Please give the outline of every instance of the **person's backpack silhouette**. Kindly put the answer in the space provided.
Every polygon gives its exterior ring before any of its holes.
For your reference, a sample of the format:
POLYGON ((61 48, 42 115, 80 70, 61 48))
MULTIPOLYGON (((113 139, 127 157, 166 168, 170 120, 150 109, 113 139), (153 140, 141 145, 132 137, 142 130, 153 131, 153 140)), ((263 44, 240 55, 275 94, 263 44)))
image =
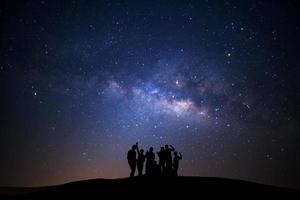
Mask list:
POLYGON ((174 175, 177 176, 178 176, 179 161, 180 160, 182 160, 182 156, 180 152, 179 155, 178 155, 176 151, 174 152, 173 165, 174 175))
POLYGON ((128 151, 127 156, 128 163, 130 167, 131 171, 130 173, 130 177, 133 177, 135 173, 137 160, 136 157, 136 151, 135 151, 137 147, 137 143, 136 145, 132 145, 132 148, 128 151))
POLYGON ((141 176, 142 176, 143 169, 146 156, 145 154, 144 156, 144 150, 142 149, 139 150, 138 145, 135 147, 137 147, 137 151, 138 155, 137 163, 138 175, 141 176))

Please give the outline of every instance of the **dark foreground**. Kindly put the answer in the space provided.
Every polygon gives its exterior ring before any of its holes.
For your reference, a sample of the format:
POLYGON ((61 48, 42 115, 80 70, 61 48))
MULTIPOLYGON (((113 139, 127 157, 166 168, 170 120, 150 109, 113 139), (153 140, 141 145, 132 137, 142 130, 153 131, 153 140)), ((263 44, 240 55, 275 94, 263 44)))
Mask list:
POLYGON ((0 199, 72 199, 76 198, 86 199, 91 198, 95 199, 119 197, 123 199, 131 198, 132 199, 141 199, 145 198, 160 199, 161 197, 182 198, 189 198, 194 197, 198 199, 209 196, 212 197, 236 197, 240 198, 255 197, 291 197, 300 196, 299 191, 295 190, 270 186, 238 180, 234 180, 219 178, 189 177, 159 177, 155 178, 143 177, 135 177, 135 178, 113 179, 115 180, 102 179, 98 179, 73 182, 61 185, 39 188, 0 188, 0 199))

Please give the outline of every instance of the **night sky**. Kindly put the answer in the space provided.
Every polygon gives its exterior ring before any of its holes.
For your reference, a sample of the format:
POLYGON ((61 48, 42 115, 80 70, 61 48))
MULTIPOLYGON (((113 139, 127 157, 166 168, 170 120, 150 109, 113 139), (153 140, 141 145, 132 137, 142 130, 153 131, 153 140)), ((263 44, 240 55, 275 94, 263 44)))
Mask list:
POLYGON ((193 176, 209 176, 248 180, 268 184, 300 188, 300 80, 299 51, 300 39, 300 7, 296 1, 191 1, 86 1, 82 0, 64 1, 9 1, 0 2, 0 186, 30 186, 49 185, 90 178, 114 178, 130 176, 126 155, 132 144, 138 141, 141 147, 147 149, 152 145, 157 151, 162 145, 171 144, 184 155, 179 170, 180 175, 193 176))

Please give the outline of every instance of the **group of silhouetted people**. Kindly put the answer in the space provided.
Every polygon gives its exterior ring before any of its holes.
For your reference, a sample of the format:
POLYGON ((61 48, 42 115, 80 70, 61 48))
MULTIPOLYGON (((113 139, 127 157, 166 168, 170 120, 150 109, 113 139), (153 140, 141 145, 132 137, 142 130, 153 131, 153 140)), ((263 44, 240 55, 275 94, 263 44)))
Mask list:
POLYGON ((153 147, 150 147, 148 151, 144 154, 144 150, 143 149, 139 149, 138 144, 137 142, 128 152, 127 155, 127 159, 131 170, 130 175, 130 177, 134 177, 135 173, 137 167, 139 177, 143 175, 144 164, 146 161, 145 168, 145 175, 150 176, 157 176, 161 175, 172 176, 178 176, 179 160, 183 159, 181 153, 177 153, 172 145, 166 145, 160 149, 160 150, 157 154, 159 159, 158 164, 155 160, 155 155, 153 147), (172 153, 174 150, 173 157, 172 159, 172 153))

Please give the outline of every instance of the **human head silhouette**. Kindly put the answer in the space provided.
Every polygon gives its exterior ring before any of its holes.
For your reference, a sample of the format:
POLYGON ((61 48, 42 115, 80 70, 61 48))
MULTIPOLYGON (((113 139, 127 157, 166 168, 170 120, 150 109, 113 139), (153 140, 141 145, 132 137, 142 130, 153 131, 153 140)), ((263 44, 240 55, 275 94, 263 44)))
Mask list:
POLYGON ((177 156, 177 152, 175 150, 174 155, 175 156, 177 156))
POLYGON ((153 147, 150 147, 149 151, 150 149, 150 152, 153 152, 153 147))
POLYGON ((141 148, 140 153, 143 154, 144 150, 142 149, 141 148))
POLYGON ((132 150, 135 150, 136 149, 136 145, 132 145, 132 150))
POLYGON ((168 145, 166 143, 165 148, 166 149, 168 149, 168 145))
POLYGON ((164 147, 161 147, 160 151, 164 151, 164 147))

